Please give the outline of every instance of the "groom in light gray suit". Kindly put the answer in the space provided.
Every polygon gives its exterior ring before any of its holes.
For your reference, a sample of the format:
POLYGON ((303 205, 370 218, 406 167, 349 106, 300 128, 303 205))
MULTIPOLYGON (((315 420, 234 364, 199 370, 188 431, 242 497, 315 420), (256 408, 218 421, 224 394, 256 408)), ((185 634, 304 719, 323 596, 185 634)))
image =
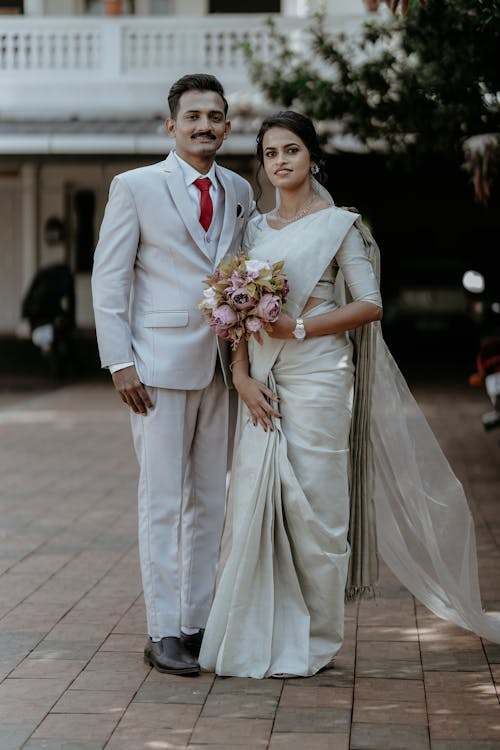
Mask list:
POLYGON ((175 141, 175 148, 163 162, 117 175, 112 183, 95 256, 92 283, 98 343, 103 367, 109 368, 118 393, 131 410, 132 433, 140 467, 139 490, 139 548, 149 636, 144 659, 160 671, 176 674, 198 674, 199 666, 196 658, 212 599, 217 559, 224 513, 228 420, 228 374, 226 345, 211 332, 197 304, 203 293, 202 282, 226 254, 238 252, 245 226, 255 207, 251 186, 235 173, 216 165, 215 154, 231 130, 223 88, 214 76, 199 74, 185 76, 172 85, 169 96, 170 117, 166 123, 168 133, 175 141))

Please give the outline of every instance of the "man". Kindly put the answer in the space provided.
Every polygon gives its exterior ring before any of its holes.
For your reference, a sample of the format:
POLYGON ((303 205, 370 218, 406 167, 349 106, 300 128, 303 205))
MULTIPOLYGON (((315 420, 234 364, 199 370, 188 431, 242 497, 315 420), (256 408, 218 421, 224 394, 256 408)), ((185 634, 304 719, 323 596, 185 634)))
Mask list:
POLYGON ((254 208, 251 186, 236 174, 215 164, 215 154, 231 130, 223 88, 213 75, 187 75, 172 85, 169 95, 170 118, 165 122, 169 136, 175 140, 175 148, 163 162, 117 175, 112 183, 94 261, 93 290, 96 326, 102 365, 110 369, 115 387, 130 410, 134 443, 140 466, 139 491, 139 548, 149 636, 144 659, 160 671, 176 674, 197 674, 200 668, 196 659, 213 595, 216 565, 224 514, 228 417, 228 375, 226 345, 214 336, 196 305, 203 293, 203 281, 226 254, 239 249, 245 225, 254 208))

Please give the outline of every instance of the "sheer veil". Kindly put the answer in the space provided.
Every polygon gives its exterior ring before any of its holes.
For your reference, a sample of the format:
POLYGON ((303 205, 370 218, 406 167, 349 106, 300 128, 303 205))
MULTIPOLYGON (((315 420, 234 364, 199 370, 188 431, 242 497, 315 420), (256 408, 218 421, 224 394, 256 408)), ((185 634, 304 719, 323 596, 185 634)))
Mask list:
MULTIPOLYGON (((354 526, 350 530, 351 547, 355 543, 353 564, 358 570, 350 571, 354 588, 370 585, 375 569, 370 528, 376 527, 376 547, 381 558, 409 591, 435 614, 500 644, 500 614, 483 612, 480 593, 474 522, 462 486, 453 472, 430 427, 384 341, 379 323, 370 324, 371 334, 362 346, 358 337, 357 367, 366 368, 361 377, 364 381, 358 397, 358 414, 353 413, 353 428, 368 422, 367 446, 353 453, 353 474, 360 471, 357 461, 367 464, 360 477, 364 487, 365 507, 360 506, 366 516, 353 519, 354 526), (372 363, 365 362, 368 353, 372 363)), ((378 274, 378 247, 365 226, 359 220, 355 223, 361 233, 371 260, 378 274)), ((312 177, 311 186, 324 200, 333 205, 334 201, 326 189, 312 177)))

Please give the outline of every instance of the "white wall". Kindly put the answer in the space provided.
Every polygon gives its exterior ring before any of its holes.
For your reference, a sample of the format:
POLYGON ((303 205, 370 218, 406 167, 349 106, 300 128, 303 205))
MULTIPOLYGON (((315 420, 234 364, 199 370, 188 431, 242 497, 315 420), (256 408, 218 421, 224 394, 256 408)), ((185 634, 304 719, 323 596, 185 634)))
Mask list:
MULTIPOLYGON (((297 16, 306 16, 309 12, 319 10, 325 7, 328 13, 354 15, 365 12, 365 6, 363 0, 282 0, 282 11, 284 15, 297 16)), ((24 0, 24 14, 30 16, 56 15, 63 16, 84 14, 85 5, 84 0, 24 0)), ((209 7, 209 0, 170 0, 169 7, 169 14, 183 16, 204 15, 208 13, 209 7)), ((151 0, 136 0, 136 14, 142 16, 150 14, 151 0)))

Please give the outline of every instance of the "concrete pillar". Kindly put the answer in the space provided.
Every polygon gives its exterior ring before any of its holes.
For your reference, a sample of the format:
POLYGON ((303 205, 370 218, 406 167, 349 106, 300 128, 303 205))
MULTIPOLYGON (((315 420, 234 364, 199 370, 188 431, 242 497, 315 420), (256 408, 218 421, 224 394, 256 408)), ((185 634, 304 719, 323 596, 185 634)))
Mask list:
POLYGON ((38 265, 38 167, 32 163, 26 163, 21 166, 22 201, 21 210, 21 232, 22 240, 21 287, 24 294, 32 280, 38 265))
POLYGON ((24 16, 41 16, 45 15, 45 0, 24 0, 24 16))
POLYGON ((209 8, 209 0, 172 0, 172 13, 175 15, 204 15, 208 14, 209 8))

